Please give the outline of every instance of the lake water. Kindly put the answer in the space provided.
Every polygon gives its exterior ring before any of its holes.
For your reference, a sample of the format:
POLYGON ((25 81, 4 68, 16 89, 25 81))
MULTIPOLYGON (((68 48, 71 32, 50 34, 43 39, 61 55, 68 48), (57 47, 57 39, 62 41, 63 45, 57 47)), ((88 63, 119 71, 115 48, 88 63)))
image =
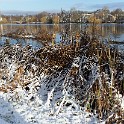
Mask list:
MULTIPOLYGON (((90 28, 90 25, 84 24, 62 24, 58 25, 46 24, 21 24, 23 25, 17 24, 12 24, 14 25, 8 24, 3 24, 5 25, 0 25, 0 35, 1 33, 3 34, 9 32, 10 32, 19 28, 24 28, 28 33, 37 34, 37 32, 42 31, 42 30, 47 32, 49 33, 53 33, 53 32, 57 34, 56 37, 56 42, 60 42, 60 36, 63 31, 67 31, 71 33, 69 34, 75 34, 73 33, 79 32, 87 27, 88 28, 90 28)), ((118 24, 112 23, 114 24, 103 24, 99 26, 100 30, 99 34, 103 37, 108 39, 109 38, 114 39, 112 40, 120 41, 124 42, 124 24, 118 24)), ((29 44, 35 48, 37 48, 42 47, 42 43, 38 41, 29 39, 23 40, 25 39, 10 39, 10 43, 13 44, 19 43, 23 45, 24 46, 29 44)), ((3 45, 5 42, 6 37, 1 37, 0 40, 0 45, 3 45)), ((124 45, 115 45, 122 51, 124 50, 124 45)))

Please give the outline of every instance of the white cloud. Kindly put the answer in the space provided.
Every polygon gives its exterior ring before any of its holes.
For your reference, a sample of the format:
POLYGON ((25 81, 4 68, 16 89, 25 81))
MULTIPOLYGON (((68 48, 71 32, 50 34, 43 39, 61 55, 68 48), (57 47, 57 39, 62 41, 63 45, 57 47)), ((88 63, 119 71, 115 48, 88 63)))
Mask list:
POLYGON ((86 10, 88 5, 85 3, 77 3, 72 6, 72 7, 76 7, 74 8, 81 10, 86 10))
POLYGON ((124 9, 124 2, 117 2, 113 3, 109 3, 103 4, 98 4, 90 6, 88 7, 93 9, 104 8, 102 7, 106 6, 110 9, 112 10, 115 9, 119 8, 124 9))

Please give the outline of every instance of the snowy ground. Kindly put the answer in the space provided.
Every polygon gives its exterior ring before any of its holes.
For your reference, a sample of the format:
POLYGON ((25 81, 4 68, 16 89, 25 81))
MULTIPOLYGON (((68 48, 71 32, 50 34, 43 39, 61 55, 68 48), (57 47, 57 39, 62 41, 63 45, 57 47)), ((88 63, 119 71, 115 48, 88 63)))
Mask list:
MULTIPOLYGON (((97 118, 93 114, 86 112, 85 106, 84 108, 80 108, 73 99, 73 97, 65 96, 63 95, 66 94, 62 91, 62 83, 58 84, 56 82, 57 80, 61 80, 63 78, 61 74, 60 77, 54 78, 52 80, 48 87, 47 84, 47 78, 48 77, 43 74, 42 74, 38 77, 32 76, 32 79, 28 78, 31 74, 27 72, 27 78, 24 80, 30 80, 31 82, 32 83, 28 85, 28 88, 22 89, 24 88, 18 86, 18 88, 13 91, 10 91, 7 93, 0 92, 0 114, 1 124, 32 124, 60 124, 73 124, 71 123, 78 124, 93 124, 98 123, 98 122, 97 118), (37 92, 36 87, 37 86, 39 86, 40 84, 40 88, 37 92), (61 101, 59 103, 61 104, 57 105, 57 101, 61 101), (53 85, 55 82, 55 86, 53 85)), ((12 64, 8 75, 15 73, 14 71, 16 67, 15 64, 12 64)), ((0 86, 4 81, 5 80, 0 80, 0 86)))
MULTIPOLYGON (((36 124, 56 124, 54 123, 61 124, 73 124, 71 123, 78 124, 93 124, 98 123, 96 117, 93 115, 85 111, 85 108, 79 108, 79 107, 72 99, 72 103, 67 107, 67 106, 63 106, 58 114, 57 115, 58 106, 54 104, 56 104, 57 103, 52 101, 52 102, 47 99, 46 101, 41 100, 40 96, 37 92, 33 92, 33 90, 29 92, 25 91, 20 88, 16 89, 17 93, 18 92, 17 94, 13 93, 0 93, 0 114, 1 124, 24 124, 31 124, 29 123, 36 124)), ((70 99, 66 98, 65 97, 66 102, 69 101, 68 105, 70 103, 70 99)), ((46 92, 47 91, 42 91, 42 94, 46 92)))
POLYGON ((12 124, 10 123, 17 124, 27 124, 31 123, 36 124, 47 124, 51 123, 53 124, 58 123, 56 124, 63 123, 61 124, 69 123, 67 124, 77 123, 81 124, 84 123, 85 124, 89 123, 94 124, 92 123, 97 123, 95 117, 91 115, 93 117, 90 117, 90 114, 86 112, 84 112, 77 110, 72 109, 71 107, 65 108, 63 110, 59 115, 53 115, 51 114, 52 108, 48 108, 44 105, 43 104, 41 100, 24 102, 16 103, 12 102, 14 103, 4 102, 6 101, 2 99, 4 98, 1 98, 0 107, 0 118, 6 122, 12 124))

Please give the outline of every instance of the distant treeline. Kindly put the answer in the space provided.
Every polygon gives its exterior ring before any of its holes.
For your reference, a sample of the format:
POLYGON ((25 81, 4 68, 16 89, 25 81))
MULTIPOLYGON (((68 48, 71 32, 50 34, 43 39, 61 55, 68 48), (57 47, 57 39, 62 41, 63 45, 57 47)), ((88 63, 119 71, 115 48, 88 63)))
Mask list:
POLYGON ((122 9, 118 8, 114 10, 110 11, 108 7, 102 7, 104 8, 94 11, 91 12, 78 10, 74 8, 72 8, 68 11, 64 10, 61 9, 61 12, 57 13, 51 13, 45 12, 45 11, 35 15, 5 15, 1 15, 0 18, 0 23, 21 23, 19 24, 26 23, 47 23, 51 24, 68 23, 88 23, 90 17, 95 15, 97 19, 100 19, 102 23, 114 23, 112 22, 119 23, 123 23, 124 21, 124 11, 122 9))

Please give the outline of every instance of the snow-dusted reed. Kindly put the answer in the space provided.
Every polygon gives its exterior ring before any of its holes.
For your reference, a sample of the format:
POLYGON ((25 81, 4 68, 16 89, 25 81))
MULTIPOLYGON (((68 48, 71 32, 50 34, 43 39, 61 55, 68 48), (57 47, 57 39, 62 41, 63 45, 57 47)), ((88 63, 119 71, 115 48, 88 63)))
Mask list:
MULTIPOLYGON (((112 79, 106 74, 101 72, 100 67, 98 63, 97 55, 88 57, 83 53, 83 50, 81 50, 81 55, 75 54, 75 56, 70 52, 72 48, 64 48, 66 51, 64 55, 62 55, 63 59, 58 57, 58 59, 55 51, 60 50, 59 53, 61 53, 62 48, 55 48, 49 49, 45 48, 37 51, 34 51, 29 45, 24 48, 19 45, 15 45, 13 46, 7 46, 0 48, 0 121, 4 124, 53 124, 58 123, 67 124, 78 124, 90 124, 105 123, 104 120, 109 118, 103 116, 99 120, 99 113, 104 115, 99 105, 99 109, 95 108, 93 112, 92 112, 94 99, 93 95, 97 95, 98 105, 101 101, 100 100, 103 90, 99 90, 99 88, 106 90, 105 88, 111 86, 112 79), (99 92, 94 92, 93 85, 99 92), (54 61, 53 55, 56 54, 56 58, 54 61), (98 83, 97 89, 94 85, 98 83), (64 66, 67 64, 69 66, 64 66), (53 63, 56 62, 56 65, 53 63), (58 60, 61 59, 61 61, 58 60)), ((113 114, 113 111, 109 112, 106 110, 110 115, 113 114)), ((117 115, 117 119, 122 116, 117 115)), ((116 97, 122 100, 122 97, 116 97)), ((121 100, 121 106, 123 103, 121 100)))

